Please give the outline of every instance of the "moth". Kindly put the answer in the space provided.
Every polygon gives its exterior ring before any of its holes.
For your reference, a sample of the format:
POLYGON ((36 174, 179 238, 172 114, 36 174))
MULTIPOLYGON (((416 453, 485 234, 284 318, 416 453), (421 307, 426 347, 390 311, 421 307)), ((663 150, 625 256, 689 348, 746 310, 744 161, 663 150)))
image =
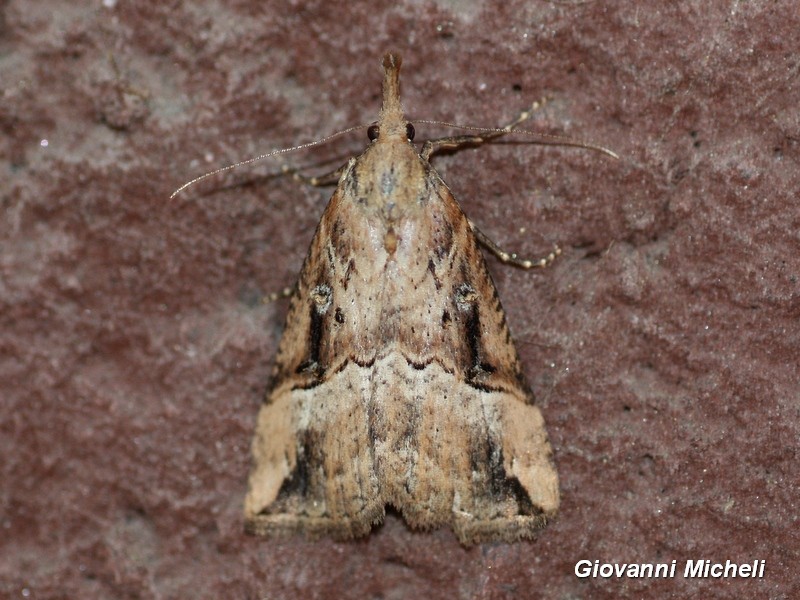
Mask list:
MULTIPOLYGON (((384 58, 383 104, 377 123, 369 128, 370 146, 343 168, 336 190, 319 222, 290 305, 269 391, 259 413, 252 448, 254 462, 245 503, 245 530, 257 535, 282 536, 295 532, 344 539, 364 536, 383 519, 388 506, 397 511, 413 529, 451 527, 462 544, 530 538, 556 514, 559 504, 558 479, 543 419, 525 380, 498 295, 478 246, 478 233, 428 160, 437 143, 427 143, 419 153, 413 144, 413 126, 405 120, 399 97, 400 56, 388 53, 384 58)), ((438 147, 469 141, 466 137, 445 139, 438 147)))

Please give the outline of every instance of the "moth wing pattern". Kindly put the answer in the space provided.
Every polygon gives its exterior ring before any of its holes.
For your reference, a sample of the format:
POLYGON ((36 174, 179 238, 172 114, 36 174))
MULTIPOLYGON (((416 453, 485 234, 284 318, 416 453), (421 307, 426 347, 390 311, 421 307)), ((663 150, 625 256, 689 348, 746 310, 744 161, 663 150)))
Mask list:
POLYGON ((397 79, 400 59, 389 54, 385 59, 384 104, 379 122, 380 135, 363 154, 349 162, 320 221, 291 302, 274 372, 273 386, 260 411, 253 445, 254 467, 245 504, 246 527, 250 532, 269 536, 296 532, 345 539, 364 535, 384 516, 387 505, 396 508, 411 527, 426 529, 449 525, 463 544, 529 538, 556 513, 559 502, 558 481, 542 416, 525 382, 501 304, 469 222, 439 175, 410 143, 399 103, 397 79))

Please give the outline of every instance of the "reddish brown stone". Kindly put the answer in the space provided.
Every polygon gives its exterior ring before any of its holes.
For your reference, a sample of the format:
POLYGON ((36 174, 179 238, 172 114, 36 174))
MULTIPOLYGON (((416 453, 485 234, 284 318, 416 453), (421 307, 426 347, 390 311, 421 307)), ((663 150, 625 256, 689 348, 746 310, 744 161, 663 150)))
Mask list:
MULTIPOLYGON (((453 3, 111 2, 76 3, 8 1, 0 4, 0 551, 0 596, 12 598, 488 598, 796 597, 800 593, 798 515, 800 203, 797 12, 792 2, 553 2, 453 3), (618 163, 586 151, 506 144, 439 157, 435 163, 470 217, 507 249, 537 256, 558 242, 565 254, 545 272, 521 272, 490 261, 526 371, 543 409, 562 482, 562 513, 535 543, 462 548, 450 532, 414 533, 393 516, 364 542, 266 542, 243 535, 241 509, 250 462, 249 445, 287 304, 261 302, 268 293, 292 285, 329 191, 302 187, 285 178, 259 177, 279 171, 277 160, 202 184, 172 202, 166 198, 182 182, 212 168, 374 120, 380 103, 380 56, 391 48, 404 55, 403 96, 408 115, 479 125, 500 125, 541 95, 551 101, 530 127, 605 144, 623 156, 618 163), (607 562, 767 560, 762 580, 577 579, 573 566, 582 558, 607 562)), ((286 156, 293 165, 341 162, 367 142, 363 131, 316 153, 286 156)), ((442 133, 419 125, 417 139, 442 133)))

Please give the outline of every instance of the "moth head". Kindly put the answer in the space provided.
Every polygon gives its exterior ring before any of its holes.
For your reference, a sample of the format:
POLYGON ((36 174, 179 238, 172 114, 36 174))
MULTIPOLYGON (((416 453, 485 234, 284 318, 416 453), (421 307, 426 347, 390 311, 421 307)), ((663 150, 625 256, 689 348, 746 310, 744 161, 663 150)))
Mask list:
MULTIPOLYGON (((375 142, 380 136, 380 126, 378 122, 375 122, 368 127, 367 133, 368 137, 371 142, 375 142)), ((415 129, 413 124, 409 122, 405 122, 405 131, 407 140, 410 142, 414 140, 415 133, 415 129)))

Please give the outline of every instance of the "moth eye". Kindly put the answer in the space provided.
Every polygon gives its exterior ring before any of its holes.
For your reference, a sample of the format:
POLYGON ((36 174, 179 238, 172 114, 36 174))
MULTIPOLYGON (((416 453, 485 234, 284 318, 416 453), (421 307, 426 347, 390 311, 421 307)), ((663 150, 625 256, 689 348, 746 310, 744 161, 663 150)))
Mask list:
POLYGON ((379 136, 379 127, 376 123, 368 127, 367 134, 370 141, 375 141, 379 136))
POLYGON ((413 141, 415 134, 415 130, 414 126, 410 123, 406 123, 406 132, 407 138, 409 141, 413 141))

